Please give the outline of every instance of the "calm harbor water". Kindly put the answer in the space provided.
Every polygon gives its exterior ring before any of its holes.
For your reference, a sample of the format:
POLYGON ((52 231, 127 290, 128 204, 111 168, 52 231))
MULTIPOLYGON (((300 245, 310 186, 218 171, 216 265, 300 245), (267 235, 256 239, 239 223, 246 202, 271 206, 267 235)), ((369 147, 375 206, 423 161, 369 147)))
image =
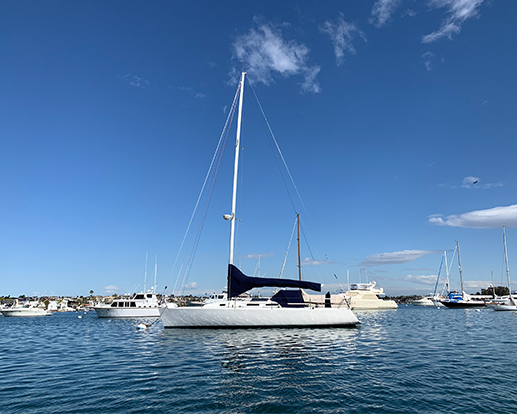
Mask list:
POLYGON ((363 325, 357 329, 210 330, 164 330, 160 321, 145 331, 135 329, 140 320, 98 319, 93 311, 79 319, 81 313, 68 313, 36 318, 0 318, 0 379, 1 411, 7 413, 164 413, 195 412, 236 413, 468 413, 517 412, 517 313, 482 310, 456 310, 402 306, 397 310, 356 312, 363 325))

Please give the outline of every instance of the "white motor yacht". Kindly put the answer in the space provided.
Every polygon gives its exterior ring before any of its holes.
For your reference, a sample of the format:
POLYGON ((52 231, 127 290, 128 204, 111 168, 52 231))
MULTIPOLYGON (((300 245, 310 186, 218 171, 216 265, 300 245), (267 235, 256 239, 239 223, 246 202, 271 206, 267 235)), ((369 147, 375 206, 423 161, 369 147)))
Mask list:
POLYGON ((430 297, 421 297, 423 298, 415 299, 414 299, 410 301, 411 305, 416 306, 434 306, 434 303, 430 297))
POLYGON ((352 310, 388 309, 395 309, 399 307, 396 302, 392 300, 385 300, 378 297, 384 295, 383 288, 375 288, 377 282, 373 281, 369 283, 359 283, 350 285, 350 290, 345 293, 350 299, 352 310))
POLYGON ((97 305, 93 307, 99 318, 129 318, 152 317, 160 317, 160 311, 159 302, 157 296, 154 292, 148 292, 146 293, 138 293, 128 298, 123 298, 115 299, 111 304, 101 305, 97 305))
POLYGON ((1 307, 0 312, 6 317, 23 317, 44 316, 48 316, 52 315, 51 311, 44 308, 45 307, 40 307, 39 302, 27 302, 20 304, 16 304, 10 307, 1 307))

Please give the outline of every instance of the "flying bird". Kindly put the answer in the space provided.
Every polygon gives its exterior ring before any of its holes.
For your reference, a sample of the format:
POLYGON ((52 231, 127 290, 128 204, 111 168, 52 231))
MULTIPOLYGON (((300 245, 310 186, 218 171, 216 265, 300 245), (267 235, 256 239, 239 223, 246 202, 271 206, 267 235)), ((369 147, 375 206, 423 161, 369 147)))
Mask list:
POLYGON ((478 182, 478 180, 474 181, 473 180, 473 184, 479 183, 478 182))

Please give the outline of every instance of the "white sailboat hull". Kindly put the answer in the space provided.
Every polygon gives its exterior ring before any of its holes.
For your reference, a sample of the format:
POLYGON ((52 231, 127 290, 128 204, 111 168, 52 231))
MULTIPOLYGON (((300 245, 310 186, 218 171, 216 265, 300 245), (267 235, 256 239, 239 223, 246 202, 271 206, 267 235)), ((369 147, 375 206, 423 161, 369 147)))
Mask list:
POLYGON ((161 317, 164 328, 271 328, 294 327, 354 327, 360 323, 351 310, 346 308, 270 308, 222 307, 218 308, 208 307, 170 307, 163 310, 161 317))
POLYGON ((513 305, 503 304, 492 304, 488 306, 495 311, 517 311, 517 306, 513 305))

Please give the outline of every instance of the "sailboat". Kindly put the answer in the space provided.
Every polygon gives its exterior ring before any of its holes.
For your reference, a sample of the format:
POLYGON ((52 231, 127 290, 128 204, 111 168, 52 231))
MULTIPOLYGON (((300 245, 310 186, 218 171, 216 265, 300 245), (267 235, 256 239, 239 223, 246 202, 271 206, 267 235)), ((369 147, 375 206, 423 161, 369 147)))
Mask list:
POLYGON ((459 246, 459 242, 456 240, 456 247, 458 255, 458 263, 460 278, 461 290, 461 294, 454 292, 449 292, 447 298, 440 301, 443 305, 449 308, 475 308, 486 307, 485 301, 477 299, 467 294, 464 290, 460 254, 459 246))
POLYGON ((239 161, 241 125, 244 85, 246 72, 242 72, 239 87, 239 105, 235 151, 232 202, 232 213, 224 215, 224 219, 230 221, 230 237, 229 258, 227 278, 227 293, 226 300, 207 303, 203 306, 193 307, 181 307, 174 303, 167 303, 162 311, 161 316, 164 328, 274 328, 297 327, 354 327, 360 323, 349 307, 333 308, 329 306, 319 307, 318 305, 304 302, 302 288, 321 292, 321 284, 307 281, 276 278, 250 277, 245 275, 233 264, 235 235, 237 176, 239 161), (243 299, 238 297, 252 289, 258 287, 297 288, 293 290, 280 290, 271 298, 263 298, 255 299, 250 297, 243 299))
MULTIPOLYGON (((446 251, 443 251, 442 258, 438 272, 434 290, 434 292, 421 298, 411 300, 410 303, 414 306, 433 306, 440 307, 444 305, 439 301, 444 298, 437 292, 440 276, 443 266, 445 267, 446 276, 446 280, 445 285, 448 286, 449 271, 447 265, 447 256, 446 251)), ((455 250, 452 256, 454 257, 455 250)), ((452 260, 451 263, 452 266, 452 260)))
POLYGON ((508 286, 509 292, 509 296, 508 301, 503 303, 490 305, 491 308, 496 311, 517 311, 517 304, 515 300, 512 295, 511 283, 510 280, 508 260, 506 243, 505 226, 503 226, 503 239, 505 259, 507 279, 508 286))

